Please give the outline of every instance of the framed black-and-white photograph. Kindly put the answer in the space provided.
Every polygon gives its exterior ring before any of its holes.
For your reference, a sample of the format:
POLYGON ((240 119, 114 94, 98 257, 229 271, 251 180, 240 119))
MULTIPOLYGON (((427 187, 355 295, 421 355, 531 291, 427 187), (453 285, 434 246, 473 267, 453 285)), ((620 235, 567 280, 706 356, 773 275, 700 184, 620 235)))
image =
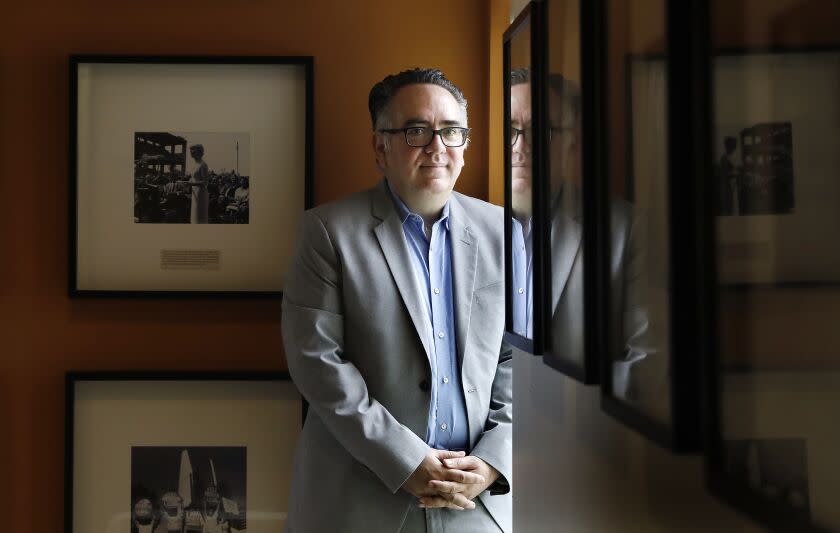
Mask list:
MULTIPOLYGON (((840 106, 836 96, 840 88, 840 50, 833 48, 717 51, 712 73, 715 102, 712 138, 711 179, 715 180, 718 278, 722 285, 733 287, 748 285, 835 285, 840 283, 840 248, 830 245, 840 228, 840 213, 834 207, 834 199, 840 195, 840 183, 834 178, 840 165, 840 154, 831 140, 840 136, 840 106)), ((637 131, 657 131, 656 109, 665 107, 656 100, 664 95, 665 58, 635 56, 631 64, 636 91, 630 104, 637 131)), ((663 169, 663 157, 646 157, 642 151, 650 147, 649 153, 664 154, 666 142, 659 134, 637 138, 627 189, 638 190, 637 177, 663 169)))
POLYGON ((836 452, 840 437, 840 430, 833 422, 832 409, 838 402, 840 382, 837 371, 826 370, 816 371, 721 372, 717 376, 712 398, 718 409, 712 412, 706 459, 707 484, 713 493, 764 523, 773 526, 774 530, 819 533, 835 531, 840 523, 840 511, 833 502, 840 487, 840 461, 836 452))
POLYGON ((836 208, 840 185, 836 177, 840 168, 840 152, 836 148, 840 130, 840 49, 722 50, 714 59, 715 116, 714 135, 714 166, 718 195, 717 218, 719 279, 723 285, 758 284, 840 284, 840 248, 833 245, 840 228, 840 213, 836 208))
POLYGON ((313 62, 311 57, 182 57, 70 56, 70 236, 69 292, 71 296, 280 296, 298 218, 312 204, 312 120, 313 62))
POLYGON ((301 427, 301 397, 286 373, 173 373, 68 373, 66 383, 65 532, 70 533, 152 533, 172 531, 196 533, 211 531, 250 533, 281 531, 285 525, 293 453, 301 427))

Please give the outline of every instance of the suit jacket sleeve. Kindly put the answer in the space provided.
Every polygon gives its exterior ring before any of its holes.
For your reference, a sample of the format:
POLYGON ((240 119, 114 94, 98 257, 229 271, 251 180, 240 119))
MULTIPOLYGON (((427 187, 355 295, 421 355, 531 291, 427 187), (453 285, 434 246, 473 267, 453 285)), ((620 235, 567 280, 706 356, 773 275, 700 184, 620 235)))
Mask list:
POLYGON ((620 218, 624 221, 624 235, 623 252, 613 285, 613 292, 622 297, 616 301, 618 307, 614 310, 615 324, 618 329, 611 334, 616 342, 623 342, 624 346, 614 346, 614 353, 621 356, 613 363, 613 392, 615 396, 630 401, 638 402, 647 394, 660 392, 644 390, 661 381, 657 375, 665 370, 662 359, 657 356, 657 352, 650 329, 647 308, 648 299, 646 254, 647 246, 640 234, 645 226, 644 222, 632 208, 628 206, 626 214, 620 218))
POLYGON ((512 373, 513 369, 512 350, 508 344, 503 342, 500 351, 498 363, 492 387, 489 410, 484 430, 473 448, 471 454, 481 459, 501 473, 499 477, 489 488, 491 494, 505 494, 511 490, 512 476, 512 373))
POLYGON ((423 460, 428 449, 427 444, 408 428, 396 420, 383 405, 369 395, 366 383, 356 366, 345 358, 343 346, 344 326, 342 294, 342 273, 338 253, 324 223, 315 213, 307 212, 302 219, 295 252, 288 272, 283 302, 282 325, 284 345, 290 373, 300 392, 310 405, 310 416, 314 411, 331 433, 354 458, 368 468, 395 494, 423 460))

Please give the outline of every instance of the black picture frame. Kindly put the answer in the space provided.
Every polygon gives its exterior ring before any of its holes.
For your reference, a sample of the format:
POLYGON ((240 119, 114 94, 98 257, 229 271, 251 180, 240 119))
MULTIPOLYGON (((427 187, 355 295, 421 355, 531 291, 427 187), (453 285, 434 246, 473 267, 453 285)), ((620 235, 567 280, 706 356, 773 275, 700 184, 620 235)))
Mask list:
MULTIPOLYGON (((552 10, 560 11, 561 4, 571 4, 577 1, 580 68, 580 158, 581 169, 580 188, 582 218, 581 239, 578 253, 583 255, 582 284, 583 288, 579 311, 583 314, 583 347, 579 361, 573 361, 564 350, 552 349, 552 325, 554 312, 553 276, 558 269, 553 260, 552 239, 552 189, 549 156, 551 137, 547 133, 543 139, 544 153, 541 208, 545 214, 544 233, 546 255, 543 259, 543 287, 547 288, 540 308, 546 338, 543 360, 546 365, 585 385, 597 385, 601 382, 600 361, 600 340, 603 334, 599 329, 597 311, 599 262, 595 260, 597 251, 595 245, 600 229, 596 201, 602 184, 595 178, 603 172, 598 146, 598 127, 602 111, 600 94, 603 89, 603 72, 596 58, 601 54, 604 10, 603 0, 557 0, 546 3, 544 15, 544 50, 545 76, 541 82, 544 100, 542 129, 546 130, 552 126, 548 117, 551 111, 549 96, 551 89, 549 64, 553 64, 551 46, 553 29, 550 22, 559 20, 552 10)), ((578 263, 576 258, 571 265, 578 263)))
MULTIPOLYGON (((243 449, 259 448, 259 458, 269 458, 268 470, 277 466, 274 462, 288 459, 288 472, 291 472, 291 456, 297 439, 293 437, 281 451, 270 444, 271 439, 284 438, 290 432, 299 432, 302 427, 303 415, 299 393, 286 372, 277 371, 207 372, 92 371, 69 371, 65 375, 64 533, 93 532, 88 510, 101 504, 103 513, 113 511, 113 520, 123 520, 130 528, 134 502, 127 497, 112 509, 102 502, 97 503, 76 493, 77 488, 89 486, 93 472, 76 476, 80 450, 77 446, 77 421, 85 425, 98 418, 116 423, 103 428, 87 443, 94 442, 95 449, 81 449, 81 453, 89 459, 95 457, 97 463, 119 462, 108 469, 118 481, 132 483, 133 474, 124 480, 128 458, 137 448, 221 448, 244 445, 243 449), (178 431, 166 424, 158 410, 161 400, 170 400, 174 413, 199 413, 198 419, 184 419, 194 426, 205 418, 215 426, 224 428, 224 419, 232 425, 251 424, 250 433, 261 433, 274 426, 265 443, 257 444, 253 434, 236 436, 222 430, 217 438, 203 442, 197 436, 195 441, 172 443, 180 437, 178 431), (266 420, 245 422, 220 417, 215 409, 227 399, 225 387, 239 389, 243 398, 232 397, 234 401, 253 401, 266 420), (120 435, 119 430, 152 421, 159 422, 164 426, 145 426, 150 431, 129 429, 133 435, 149 435, 148 441, 136 442, 128 435, 120 435), (288 426, 265 423, 280 411, 297 416, 301 419, 288 426), (110 452, 108 444, 117 441, 120 446, 129 448, 131 453, 110 452), (120 405, 120 420, 114 420, 113 405, 120 405), (82 399, 77 402, 80 385, 89 389, 82 399), (144 403, 149 403, 149 410, 143 409, 144 403), (76 525, 77 518, 85 523, 76 525), (283 389, 276 389, 277 384, 283 385, 283 389), (205 407, 205 400, 212 402, 205 407)), ((100 489, 121 496, 132 493, 134 486, 108 486, 108 480, 97 479, 97 493, 101 499, 100 489)), ((286 519, 275 513, 259 513, 262 519, 277 521, 286 519)), ((246 520, 247 509, 242 511, 242 520, 246 520)), ((249 466, 247 475, 253 475, 253 469, 249 466)), ((278 490, 287 491, 285 485, 278 490)))
POLYGON ((543 191, 545 184, 546 161, 542 155, 545 150, 546 134, 544 122, 545 111, 545 65, 544 47, 545 37, 544 2, 532 0, 522 10, 503 35, 503 131, 505 203, 504 207, 505 225, 505 283, 506 288, 505 305, 505 341, 523 351, 535 355, 542 355, 546 345, 546 310, 550 299, 544 297, 544 287, 550 287, 550 280, 545 269, 549 230, 545 222, 548 201, 543 191), (531 339, 514 331, 512 291, 514 286, 511 260, 512 254, 512 216, 511 166, 512 158, 509 134, 511 123, 511 42, 526 29, 530 33, 529 46, 533 137, 532 152, 532 224, 533 273, 532 284, 533 297, 532 334, 531 339))
MULTIPOLYGON (((739 457, 733 460, 733 449, 747 445, 751 446, 759 477, 763 479, 765 468, 770 467, 770 472, 780 470, 773 462, 780 455, 773 455, 772 446, 789 446, 799 439, 802 443, 802 456, 798 458, 789 453, 784 456, 784 460, 794 462, 801 460, 803 464, 782 467, 792 470, 803 469, 805 492, 813 498, 814 486, 810 483, 811 474, 821 469, 818 465, 808 464, 813 457, 807 455, 807 443, 811 436, 784 429, 780 433, 760 432, 754 436, 734 438, 724 437, 725 401, 724 391, 733 392, 733 384, 742 381, 751 383, 748 397, 753 406, 753 415, 761 412, 759 394, 765 394, 760 379, 770 376, 777 379, 788 373, 793 375, 802 373, 803 367, 787 368, 777 365, 770 369, 755 368, 748 365, 733 365, 723 361, 720 331, 720 314, 716 312, 713 317, 715 347, 706 356, 704 379, 704 410, 706 414, 704 428, 704 471, 707 490, 720 500, 744 513, 771 531, 782 533, 829 533, 835 529, 813 522, 813 499, 804 508, 796 508, 784 498, 765 495, 745 477, 739 457), (730 381, 724 387, 724 378, 730 381)), ((745 295, 752 291, 769 291, 783 293, 805 289, 812 293, 821 289, 836 290, 838 283, 833 277, 750 282, 729 280, 720 275, 719 267, 721 263, 719 242, 715 241, 712 248, 714 258, 710 266, 718 277, 712 292, 716 295, 745 295)), ((815 46, 780 46, 725 48, 715 50, 712 59, 735 60, 758 56, 771 56, 791 60, 797 55, 812 55, 840 54, 840 46, 834 45, 815 46)), ((711 225, 719 218, 719 183, 705 215, 711 225)), ((785 385, 800 396, 813 394, 813 387, 790 383, 785 378, 785 385)), ((798 405, 797 413, 809 412, 804 406, 798 405)), ((713 108, 708 116, 714 117, 718 110, 713 108)), ((721 307, 716 299, 715 312, 721 307)), ((807 95, 814 98, 813 91, 807 95)), ((762 488, 766 480, 761 479, 762 488)))
MULTIPOLYGON (((313 205, 314 65, 313 56, 201 56, 71 55, 69 59, 68 242, 68 295, 72 298, 282 298, 283 263, 290 255, 294 235, 292 218, 313 205), (182 234, 185 224, 170 224, 166 232, 137 220, 137 186, 135 182, 135 224, 120 215, 108 217, 110 191, 118 198, 131 193, 126 185, 110 185, 109 175, 131 174, 121 166, 129 156, 130 137, 124 138, 126 122, 135 135, 135 177, 137 176, 137 136, 150 131, 168 135, 172 132, 198 131, 205 135, 244 135, 252 151, 242 150, 255 169, 255 186, 271 200, 263 206, 286 202, 289 209, 261 209, 251 196, 247 226, 226 227, 227 235, 215 238, 200 227, 190 237, 182 234), (147 87, 162 87, 168 71, 176 73, 172 99, 137 96, 147 87), (220 118, 214 123, 193 120, 192 105, 220 114, 222 109, 233 120, 220 118), (282 119, 284 110, 292 113, 296 119, 274 121, 270 128, 260 119, 260 112, 282 119), (279 222, 290 229, 283 234, 282 244, 268 244, 269 237, 277 239, 279 222), (259 261, 245 257, 259 247, 272 251, 259 261), (270 145, 284 146, 291 156, 271 153, 270 145), (120 154, 118 164, 110 166, 104 154, 120 154), (147 233, 140 238, 130 235, 140 225, 147 233), (140 117, 130 121, 112 110, 125 109, 125 116, 140 117), (294 137, 295 128, 302 133, 292 142, 274 142, 294 137), (246 74, 237 85, 230 80, 241 72, 246 74), (282 174, 296 176, 299 182, 277 177, 282 174), (132 83, 140 88, 136 91, 124 90, 132 83), (214 93, 216 80, 225 88, 214 93), (267 144, 254 151, 253 145, 263 141, 267 144), (193 269, 184 273, 185 258, 193 269), (271 83, 279 91, 271 99, 271 83), (144 251, 142 244, 155 244, 144 251), (108 125, 120 128, 116 133, 108 125), (292 71, 296 77, 283 75, 292 71)), ((240 150, 236 139, 237 179, 240 150)), ((186 172, 186 161, 179 166, 182 177, 186 172)), ((160 165, 173 173, 177 165, 160 165)), ((221 232, 219 223, 213 225, 214 231, 221 232)))
MULTIPOLYGON (((669 409, 666 422, 616 396, 613 389, 613 358, 610 345, 612 295, 609 274, 610 255, 609 244, 610 213, 608 171, 599 174, 600 187, 596 201, 600 231, 595 235, 599 270, 597 313, 601 334, 601 407, 603 411, 660 446, 679 454, 695 454, 702 451, 705 422, 703 408, 707 392, 702 386, 706 359, 714 350, 715 277, 713 247, 714 223, 706 215, 714 191, 706 178, 709 167, 710 97, 709 10, 707 4, 699 0, 679 1, 667 0, 667 109, 666 127, 669 142, 667 152, 667 211, 669 234, 669 353, 667 379, 669 409)), ((607 133, 609 125, 601 116, 601 138, 598 144, 603 168, 608 169, 607 133)), ((606 56, 602 53, 597 64, 605 68, 606 56)), ((632 147, 632 127, 628 127, 628 145, 632 147)), ((602 100, 604 110, 608 103, 602 100)))

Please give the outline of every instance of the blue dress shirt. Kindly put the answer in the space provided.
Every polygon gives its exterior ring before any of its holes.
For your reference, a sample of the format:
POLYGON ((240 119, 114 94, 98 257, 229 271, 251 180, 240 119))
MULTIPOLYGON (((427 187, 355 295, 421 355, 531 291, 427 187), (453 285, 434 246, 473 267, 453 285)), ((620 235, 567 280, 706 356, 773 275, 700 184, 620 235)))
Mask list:
POLYGON ((430 356, 431 378, 431 401, 426 434, 426 443, 433 448, 453 450, 467 450, 469 443, 467 413, 456 348, 454 305, 452 283, 449 212, 449 201, 445 205, 440 218, 432 226, 430 239, 425 234, 423 217, 411 212, 398 196, 391 191, 396 209, 402 223, 405 239, 409 248, 415 275, 421 288, 421 296, 427 310, 428 328, 426 334, 432 335, 429 345, 432 349, 430 356))
POLYGON ((532 224, 530 218, 525 228, 516 218, 511 218, 512 256, 512 265, 513 291, 512 298, 513 328, 515 333, 529 339, 533 338, 533 262, 531 230, 532 224))

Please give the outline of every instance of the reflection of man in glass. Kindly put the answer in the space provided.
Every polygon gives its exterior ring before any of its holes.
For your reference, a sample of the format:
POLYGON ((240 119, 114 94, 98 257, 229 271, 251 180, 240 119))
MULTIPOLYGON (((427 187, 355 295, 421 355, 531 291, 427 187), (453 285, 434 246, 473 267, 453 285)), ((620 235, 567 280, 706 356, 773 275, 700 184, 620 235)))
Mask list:
POLYGON ((533 296, 532 277, 533 273, 531 228, 532 206, 532 163, 531 157, 532 135, 531 112, 531 90, 527 70, 520 69, 512 72, 511 91, 511 159, 512 237, 513 328, 515 333, 528 338, 532 337, 533 296))
MULTIPOLYGON (((583 256, 581 246, 582 229, 581 178, 581 105, 579 88, 560 74, 549 74, 549 148, 551 195, 551 307, 550 340, 551 352, 578 365, 583 362, 583 256)), ((639 250, 632 241, 633 217, 632 206, 620 199, 614 197, 610 203, 610 268, 612 312, 611 316, 610 349, 614 356, 613 391, 616 396, 627 397, 630 393, 630 366, 651 350, 641 348, 639 344, 648 327, 646 312, 638 305, 637 284, 640 273, 639 250)), ((512 72, 511 89, 512 195, 513 225, 520 228, 521 238, 513 231, 513 254, 514 280, 525 279, 524 289, 531 286, 530 172, 531 110, 529 72, 525 69, 512 72), (516 167, 520 159, 528 162, 516 167), (516 186, 517 176, 523 181, 516 186), (526 206, 528 211, 517 207, 526 206)), ((529 335, 533 310, 532 299, 529 293, 524 306, 514 306, 514 326, 525 323, 529 335), (517 315, 517 309, 524 310, 524 317, 517 315)))

